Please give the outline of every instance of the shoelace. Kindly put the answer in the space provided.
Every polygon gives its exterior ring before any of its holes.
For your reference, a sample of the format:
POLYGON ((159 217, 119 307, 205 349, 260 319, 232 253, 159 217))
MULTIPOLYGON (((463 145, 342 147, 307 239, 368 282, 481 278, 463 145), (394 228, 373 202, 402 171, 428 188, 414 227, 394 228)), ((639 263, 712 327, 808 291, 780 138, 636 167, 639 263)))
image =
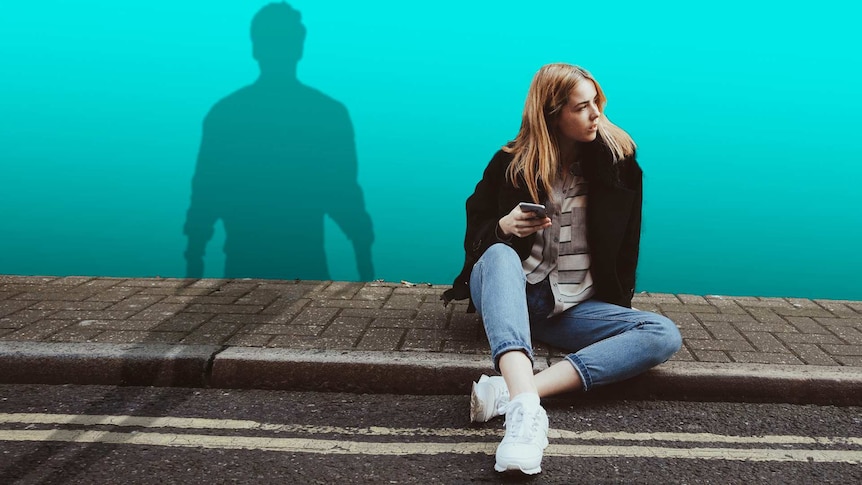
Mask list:
MULTIPOLYGON (((539 426, 539 414, 538 410, 531 413, 527 413, 523 406, 518 406, 511 415, 512 423, 512 431, 511 435, 507 432, 507 436, 511 436, 515 440, 519 442, 529 443, 536 434, 539 426), (529 420, 529 425, 525 426, 526 420, 529 420)), ((507 430, 509 430, 509 417, 507 413, 505 425, 507 430)))

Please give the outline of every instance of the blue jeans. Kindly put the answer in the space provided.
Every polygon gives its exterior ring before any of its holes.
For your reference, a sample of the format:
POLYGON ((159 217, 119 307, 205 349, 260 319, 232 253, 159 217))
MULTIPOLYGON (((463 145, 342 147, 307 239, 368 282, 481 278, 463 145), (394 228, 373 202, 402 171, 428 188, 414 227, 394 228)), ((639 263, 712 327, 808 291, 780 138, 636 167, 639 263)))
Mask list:
POLYGON ((569 352, 566 358, 580 375, 584 390, 631 378, 667 360, 680 348, 682 341, 679 331, 670 319, 654 313, 635 310, 592 299, 581 303, 558 315, 547 317, 554 306, 553 295, 547 279, 537 285, 527 284, 520 258, 512 248, 504 244, 493 244, 473 267, 469 286, 473 302, 482 318, 491 348, 495 368, 499 371, 498 362, 501 355, 510 351, 522 351, 533 361, 531 334, 538 340, 569 352))

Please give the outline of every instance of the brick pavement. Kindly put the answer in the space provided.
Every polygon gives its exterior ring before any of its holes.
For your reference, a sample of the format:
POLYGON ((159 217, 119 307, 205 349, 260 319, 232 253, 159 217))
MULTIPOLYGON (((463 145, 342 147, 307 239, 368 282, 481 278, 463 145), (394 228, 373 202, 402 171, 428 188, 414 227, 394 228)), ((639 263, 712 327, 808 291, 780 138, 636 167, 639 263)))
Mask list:
MULTIPOLYGON (((240 279, 182 279, 0 276, 0 342, 60 342, 192 344, 244 347, 357 351, 398 351, 424 353, 489 354, 481 323, 476 314, 466 314, 466 301, 444 307, 438 297, 446 287, 382 282, 283 281, 240 279)), ((862 367, 862 301, 685 295, 638 293, 633 303, 636 308, 663 313, 678 324, 684 339, 684 347, 671 361, 682 362, 797 365, 801 366, 862 367)), ((552 349, 539 346, 536 354, 553 359, 560 356, 552 349)))

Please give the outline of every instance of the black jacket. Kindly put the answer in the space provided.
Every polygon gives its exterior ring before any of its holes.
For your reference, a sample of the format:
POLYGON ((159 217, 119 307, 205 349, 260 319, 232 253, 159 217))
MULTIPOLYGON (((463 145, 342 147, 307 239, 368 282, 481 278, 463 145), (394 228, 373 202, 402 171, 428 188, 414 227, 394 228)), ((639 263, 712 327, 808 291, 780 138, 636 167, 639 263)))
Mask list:
MULTIPOLYGON (((594 142, 586 144, 580 167, 589 184, 587 208, 587 229, 595 294, 596 299, 630 308, 635 286, 635 275, 638 259, 641 225, 642 201, 642 172, 633 155, 614 163, 610 150, 598 137, 594 142)), ((499 219, 507 214, 520 202, 533 202, 523 181, 516 187, 506 179, 506 171, 514 156, 500 150, 494 156, 485 170, 482 179, 466 202, 467 224, 464 246, 466 254, 463 268, 450 289, 441 296, 446 304, 452 300, 462 300, 470 297, 469 280, 473 265, 492 244, 502 242, 510 245, 523 260, 528 257, 535 239, 535 234, 524 238, 513 237, 510 241, 501 241, 495 233, 499 219)), ((540 200, 546 200, 546 194, 540 190, 540 200)), ((473 311, 472 300, 468 311, 473 311)))

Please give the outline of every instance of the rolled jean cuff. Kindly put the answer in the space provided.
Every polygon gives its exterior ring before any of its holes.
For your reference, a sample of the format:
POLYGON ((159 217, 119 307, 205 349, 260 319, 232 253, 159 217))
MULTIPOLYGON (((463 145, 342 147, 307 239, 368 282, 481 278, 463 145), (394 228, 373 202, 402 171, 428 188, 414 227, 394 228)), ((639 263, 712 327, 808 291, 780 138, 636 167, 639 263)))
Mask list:
POLYGON ((575 354, 570 354, 565 357, 572 365, 580 376, 582 384, 583 390, 587 391, 591 388, 593 384, 591 376, 586 366, 580 358, 575 354))
POLYGON ((530 360, 532 364, 535 361, 532 349, 530 346, 518 341, 507 341, 500 344, 494 349, 492 351, 493 364, 495 369, 498 373, 500 372, 499 365, 499 358, 505 353, 512 351, 522 351, 530 360))

